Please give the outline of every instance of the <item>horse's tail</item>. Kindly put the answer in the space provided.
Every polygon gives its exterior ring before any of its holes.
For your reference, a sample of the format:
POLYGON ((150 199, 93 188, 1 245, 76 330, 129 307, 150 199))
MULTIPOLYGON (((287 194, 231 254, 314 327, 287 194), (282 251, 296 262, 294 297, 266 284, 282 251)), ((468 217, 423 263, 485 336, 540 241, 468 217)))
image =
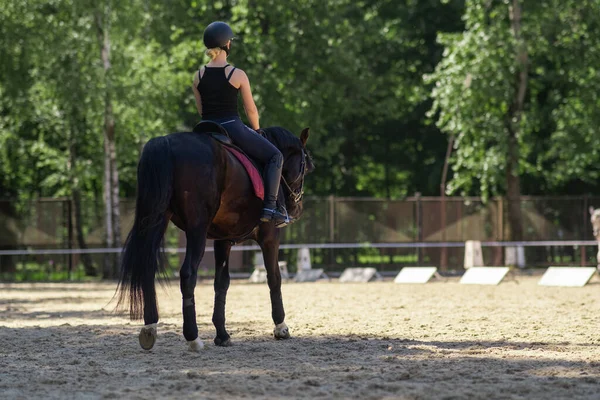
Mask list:
POLYGON ((134 225, 127 238, 122 255, 118 307, 123 304, 129 299, 130 319, 140 319, 144 316, 158 321, 158 313, 156 304, 155 275, 164 274, 166 261, 161 249, 164 233, 169 220, 166 213, 172 196, 173 164, 169 141, 167 137, 158 137, 152 139, 144 146, 138 166, 137 175, 137 194, 134 225), (150 315, 144 315, 144 305, 155 305, 147 310, 150 315))

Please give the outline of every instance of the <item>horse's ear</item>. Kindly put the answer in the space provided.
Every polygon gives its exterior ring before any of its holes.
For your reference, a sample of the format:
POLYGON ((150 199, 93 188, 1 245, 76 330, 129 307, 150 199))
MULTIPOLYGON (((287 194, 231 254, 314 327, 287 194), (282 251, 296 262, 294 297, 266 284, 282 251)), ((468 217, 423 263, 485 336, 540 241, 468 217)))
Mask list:
POLYGON ((308 127, 304 129, 303 129, 301 133, 300 138, 301 141, 303 146, 305 146, 308 139, 309 135, 310 128, 308 127))
POLYGON ((595 210, 594 207, 590 206, 589 209, 590 214, 593 215, 595 210))

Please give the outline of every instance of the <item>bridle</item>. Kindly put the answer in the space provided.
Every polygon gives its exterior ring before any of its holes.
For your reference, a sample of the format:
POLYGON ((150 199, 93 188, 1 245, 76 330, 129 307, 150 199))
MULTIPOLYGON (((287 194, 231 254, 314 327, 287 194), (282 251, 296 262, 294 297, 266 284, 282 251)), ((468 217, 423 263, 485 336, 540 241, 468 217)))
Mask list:
POLYGON ((306 154, 303 148, 302 151, 302 159, 301 163, 300 174, 290 183, 288 183, 282 174, 281 180, 283 183, 285 188, 289 191, 291 199, 295 204, 299 203, 302 199, 304 192, 304 181, 306 165, 306 154), (291 185, 296 184, 300 180, 301 182, 300 187, 296 190, 291 189, 291 185))

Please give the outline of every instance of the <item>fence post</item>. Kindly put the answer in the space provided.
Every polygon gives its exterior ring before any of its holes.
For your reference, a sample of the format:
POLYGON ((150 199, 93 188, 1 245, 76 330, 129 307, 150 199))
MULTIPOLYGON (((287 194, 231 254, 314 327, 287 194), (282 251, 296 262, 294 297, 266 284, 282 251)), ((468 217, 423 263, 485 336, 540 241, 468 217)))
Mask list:
MULTIPOLYGON (((498 226, 499 232, 497 240, 502 242, 504 239, 504 205, 503 198, 504 197, 500 196, 497 198, 498 202, 498 226)), ((504 264, 504 247, 498 247, 499 254, 497 257, 499 264, 504 264)))
MULTIPOLYGON (((71 250, 73 246, 73 232, 72 209, 73 211, 72 203, 72 199, 70 198, 66 200, 67 206, 67 218, 68 240, 68 249, 71 250)), ((69 253, 68 258, 68 281, 72 280, 73 263, 73 259, 74 255, 69 253)))
MULTIPOLYGON (((334 244, 335 238, 335 196, 330 194, 329 199, 329 242, 334 244)), ((329 251, 329 262, 331 268, 335 265, 335 256, 334 249, 330 248, 329 251)))
MULTIPOLYGON (((589 211, 588 210, 588 196, 587 194, 583 196, 583 221, 582 230, 583 232, 582 241, 585 237, 585 230, 587 229, 588 215, 589 211)), ((580 264, 581 266, 585 266, 587 262, 586 247, 587 246, 581 246, 580 251, 580 255, 581 259, 580 264)))
POLYGON ((498 240, 500 241, 504 241, 504 206, 503 197, 499 195, 498 200, 498 223, 499 231, 498 240))
MULTIPOLYGON (((416 218, 417 238, 417 242, 422 242, 422 227, 421 204, 421 198, 420 200, 421 192, 415 193, 416 203, 416 218)), ((420 246, 417 250, 418 256, 418 265, 422 265, 422 249, 420 246)))
MULTIPOLYGON (((440 210, 441 222, 442 238, 442 242, 447 242, 447 235, 446 231, 447 225, 446 204, 447 206, 445 192, 441 192, 440 210)), ((440 263, 440 268, 442 272, 447 272, 448 257, 448 253, 446 245, 441 248, 440 263)))

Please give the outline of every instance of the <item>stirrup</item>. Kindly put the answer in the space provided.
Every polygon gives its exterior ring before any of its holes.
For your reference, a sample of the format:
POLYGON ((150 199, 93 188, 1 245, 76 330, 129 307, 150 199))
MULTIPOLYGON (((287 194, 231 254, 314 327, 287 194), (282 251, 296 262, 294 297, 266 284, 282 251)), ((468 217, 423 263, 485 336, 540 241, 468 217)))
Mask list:
POLYGON ((287 213, 283 214, 279 210, 275 209, 263 208, 262 213, 260 220, 263 222, 267 222, 274 221, 277 227, 282 227, 288 225, 291 221, 287 213))
POLYGON ((290 224, 294 221, 292 218, 288 217, 285 217, 287 218, 283 221, 279 223, 276 223, 276 228, 282 228, 290 224))

